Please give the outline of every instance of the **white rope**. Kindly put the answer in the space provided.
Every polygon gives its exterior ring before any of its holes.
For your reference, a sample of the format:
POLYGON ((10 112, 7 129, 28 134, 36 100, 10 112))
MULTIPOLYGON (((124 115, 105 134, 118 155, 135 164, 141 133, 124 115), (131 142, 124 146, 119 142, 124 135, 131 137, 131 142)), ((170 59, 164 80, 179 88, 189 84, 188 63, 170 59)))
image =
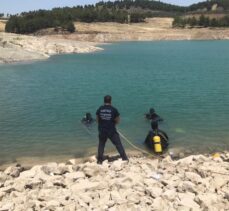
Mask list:
POLYGON ((159 156, 157 156, 152 154, 148 152, 147 151, 140 148, 135 145, 130 141, 132 140, 129 140, 123 133, 122 134, 120 130, 118 130, 119 135, 130 145, 137 150, 143 153, 148 155, 148 156, 156 158, 157 157, 159 156))

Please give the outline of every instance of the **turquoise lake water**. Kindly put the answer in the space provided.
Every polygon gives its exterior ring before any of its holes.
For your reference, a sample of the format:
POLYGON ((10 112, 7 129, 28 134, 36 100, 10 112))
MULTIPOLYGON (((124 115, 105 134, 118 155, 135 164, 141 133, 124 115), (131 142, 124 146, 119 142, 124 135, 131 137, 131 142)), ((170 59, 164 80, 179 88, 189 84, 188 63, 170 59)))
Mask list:
MULTIPOLYGON (((229 149, 229 41, 162 41, 160 42, 126 42, 102 46, 105 50, 100 52, 88 54, 54 56, 45 61, 26 64, 0 65, 0 164, 16 161, 22 157, 40 157, 45 158, 51 156, 79 157, 95 153, 98 141, 96 124, 88 130, 79 123, 85 112, 90 112, 95 116, 96 109, 102 104, 104 94, 110 94, 113 98, 113 103, 119 110, 121 114, 121 123, 119 127, 126 136, 132 139, 134 143, 141 147, 147 133, 151 125, 144 119, 143 114, 153 107, 166 121, 160 125, 170 136, 170 148, 183 148, 192 152, 211 152, 229 149)), ((108 148, 113 149, 110 144, 108 148)))

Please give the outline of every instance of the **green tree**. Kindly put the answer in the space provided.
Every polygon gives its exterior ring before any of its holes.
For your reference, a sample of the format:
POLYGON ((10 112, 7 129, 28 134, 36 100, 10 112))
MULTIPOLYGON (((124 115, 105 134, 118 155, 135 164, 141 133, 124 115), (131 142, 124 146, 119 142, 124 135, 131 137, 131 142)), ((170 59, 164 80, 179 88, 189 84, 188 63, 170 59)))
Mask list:
POLYGON ((73 22, 69 21, 71 22, 68 22, 66 26, 66 30, 70 32, 71 33, 75 32, 75 30, 76 30, 74 25, 73 22))

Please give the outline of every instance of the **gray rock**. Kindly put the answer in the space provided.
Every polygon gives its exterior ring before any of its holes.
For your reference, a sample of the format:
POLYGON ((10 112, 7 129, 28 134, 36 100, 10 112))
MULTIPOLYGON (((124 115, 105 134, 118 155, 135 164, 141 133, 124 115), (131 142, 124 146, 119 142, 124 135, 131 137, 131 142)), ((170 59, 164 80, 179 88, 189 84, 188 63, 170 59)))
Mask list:
POLYGON ((19 173, 24 169, 21 167, 17 167, 11 166, 9 167, 3 172, 7 175, 9 175, 13 177, 17 177, 21 174, 19 173))

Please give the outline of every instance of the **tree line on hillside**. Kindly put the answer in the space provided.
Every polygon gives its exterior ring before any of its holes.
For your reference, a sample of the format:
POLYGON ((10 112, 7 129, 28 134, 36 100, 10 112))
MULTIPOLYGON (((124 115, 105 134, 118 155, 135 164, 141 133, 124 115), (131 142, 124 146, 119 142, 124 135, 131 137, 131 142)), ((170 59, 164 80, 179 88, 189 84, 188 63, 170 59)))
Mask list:
POLYGON ((217 18, 210 18, 206 16, 202 15, 198 18, 194 17, 195 16, 188 18, 176 17, 173 22, 173 27, 179 27, 183 28, 188 26, 189 27, 229 27, 229 16, 225 16, 221 18, 215 19, 217 18))
MULTIPOLYGON (((14 15, 10 17, 6 25, 6 31, 9 32, 25 34, 28 33, 33 33, 40 29, 49 28, 60 28, 65 31, 74 32, 75 30, 74 21, 89 22, 107 22, 132 23, 143 22, 145 18, 150 17, 176 16, 185 14, 185 12, 197 9, 207 5, 211 5, 215 2, 225 7, 229 4, 227 0, 214 0, 193 5, 189 7, 183 7, 164 3, 159 1, 147 0, 129 0, 117 1, 112 2, 111 1, 105 2, 102 1, 94 5, 89 5, 73 7, 55 8, 51 10, 41 10, 22 13, 18 15, 14 15)), ((202 25, 202 20, 176 18, 174 22, 174 26, 184 26, 189 24, 195 26, 202 25)), ((208 23, 212 26, 225 26, 226 20, 221 20, 215 19, 213 20, 204 20, 205 22, 204 27, 208 23)))
POLYGON ((112 2, 110 1, 104 2, 102 1, 96 4, 97 8, 99 6, 101 6, 112 9, 113 8, 115 8, 127 10, 133 8, 138 8, 150 10, 154 10, 171 12, 183 12, 185 11, 185 7, 179 6, 174 5, 165 3, 159 1, 141 0, 124 0, 122 1, 116 1, 112 2))
POLYGON ((32 33, 36 31, 45 28, 54 27, 60 27, 67 31, 74 32, 75 30, 73 22, 76 21, 89 22, 109 22, 128 23, 132 23, 143 22, 146 17, 153 17, 151 10, 160 12, 155 13, 155 16, 163 16, 163 13, 159 11, 170 12, 183 12, 183 7, 176 6, 156 1, 140 0, 123 0, 125 1, 104 2, 102 1, 94 5, 79 6, 71 8, 67 7, 61 8, 56 8, 52 10, 43 10, 27 12, 22 13, 19 15, 15 15, 10 17, 6 25, 6 31, 9 32, 25 34, 28 33, 32 33), (134 10, 130 10, 134 8, 134 10))
POLYGON ((72 21, 71 17, 69 17, 65 14, 64 13, 60 14, 56 14, 49 11, 44 10, 40 10, 38 11, 31 12, 25 13, 20 14, 22 15, 14 15, 10 17, 7 23, 5 28, 6 32, 9 32, 23 34, 32 33, 36 31, 41 29, 53 27, 55 28, 60 27, 64 30, 71 32, 75 32, 75 27, 72 21))

